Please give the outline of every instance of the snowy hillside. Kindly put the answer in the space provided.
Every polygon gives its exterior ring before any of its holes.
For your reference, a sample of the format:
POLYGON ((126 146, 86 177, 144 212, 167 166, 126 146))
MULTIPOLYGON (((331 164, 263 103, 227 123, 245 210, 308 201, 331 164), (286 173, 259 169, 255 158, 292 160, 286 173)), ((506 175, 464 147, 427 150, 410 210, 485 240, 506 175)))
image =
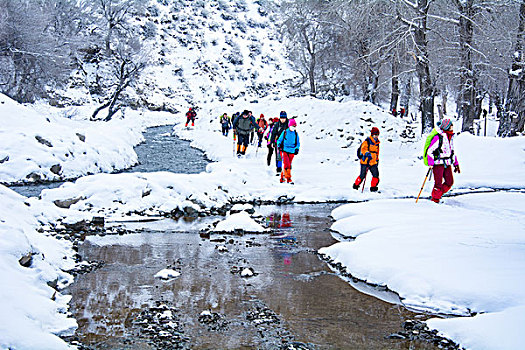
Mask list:
MULTIPOLYGON (((278 96, 286 94, 284 82, 294 77, 283 54, 285 50, 279 39, 275 15, 270 12, 272 2, 239 0, 231 1, 170 1, 150 0, 144 12, 133 17, 130 25, 135 27, 148 51, 149 65, 136 85, 136 90, 130 88, 126 89, 128 103, 135 108, 141 106, 157 111, 185 112, 188 106, 198 107, 207 102, 225 101, 245 96, 251 100, 270 95, 278 96)), ((101 62, 88 62, 73 76, 70 89, 59 93, 73 104, 94 103, 86 98, 89 94, 89 87, 110 74, 110 70, 101 62)))

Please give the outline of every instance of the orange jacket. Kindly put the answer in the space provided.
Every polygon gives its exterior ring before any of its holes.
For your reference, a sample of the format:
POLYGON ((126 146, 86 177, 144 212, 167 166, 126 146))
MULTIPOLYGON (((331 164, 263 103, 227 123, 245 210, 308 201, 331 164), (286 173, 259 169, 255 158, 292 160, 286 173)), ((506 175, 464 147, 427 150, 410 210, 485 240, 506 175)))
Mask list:
POLYGON ((361 152, 364 156, 367 152, 370 152, 371 156, 370 160, 364 157, 360 161, 361 164, 367 164, 370 166, 376 165, 378 163, 379 159, 379 146, 380 142, 377 138, 377 142, 372 136, 369 136, 361 145, 361 152))

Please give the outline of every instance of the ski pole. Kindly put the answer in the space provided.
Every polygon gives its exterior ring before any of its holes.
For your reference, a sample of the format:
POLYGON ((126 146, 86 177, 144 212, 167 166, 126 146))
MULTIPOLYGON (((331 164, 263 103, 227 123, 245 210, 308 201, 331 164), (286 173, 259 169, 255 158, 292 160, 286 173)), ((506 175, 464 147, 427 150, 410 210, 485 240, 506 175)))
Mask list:
POLYGON ((431 165, 428 170, 423 183, 419 193, 417 197, 416 202, 417 203, 419 198, 421 194, 427 179, 431 173, 431 172, 433 168, 431 165))
POLYGON ((236 138, 236 134, 234 131, 233 136, 233 156, 235 156, 235 151, 236 149, 235 144, 236 138))
POLYGON ((362 193, 364 192, 364 191, 366 180, 368 169, 368 167, 367 167, 365 172, 365 176, 363 180, 362 193))

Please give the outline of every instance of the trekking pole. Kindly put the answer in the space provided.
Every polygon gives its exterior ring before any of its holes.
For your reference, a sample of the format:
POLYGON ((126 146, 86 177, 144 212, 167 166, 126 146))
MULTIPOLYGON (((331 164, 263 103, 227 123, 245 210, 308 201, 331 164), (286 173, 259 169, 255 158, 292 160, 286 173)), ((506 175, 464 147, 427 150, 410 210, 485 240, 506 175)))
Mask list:
POLYGON ((416 202, 417 203, 419 198, 421 194, 427 179, 431 173, 431 172, 433 168, 432 165, 427 172, 427 173, 424 180, 423 184, 417 197, 416 202))
POLYGON ((236 136, 235 131, 233 134, 233 156, 235 156, 236 146, 235 148, 236 136))
POLYGON ((365 172, 365 176, 363 180, 362 193, 364 192, 364 191, 366 180, 368 170, 368 166, 365 172))

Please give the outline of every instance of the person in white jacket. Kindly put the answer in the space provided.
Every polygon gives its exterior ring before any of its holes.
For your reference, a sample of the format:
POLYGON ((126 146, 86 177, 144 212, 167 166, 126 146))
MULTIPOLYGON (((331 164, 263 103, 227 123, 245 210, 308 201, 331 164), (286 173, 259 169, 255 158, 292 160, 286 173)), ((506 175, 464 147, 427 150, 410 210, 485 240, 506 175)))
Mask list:
POLYGON ((436 128, 437 134, 432 139, 427 151, 428 166, 432 166, 435 183, 432 192, 432 201, 439 203, 442 195, 449 191, 452 186, 454 181, 453 176, 452 167, 454 167, 454 172, 460 173, 460 167, 456 156, 454 153, 454 134, 452 121, 449 119, 444 119, 436 124, 439 126, 436 128))

